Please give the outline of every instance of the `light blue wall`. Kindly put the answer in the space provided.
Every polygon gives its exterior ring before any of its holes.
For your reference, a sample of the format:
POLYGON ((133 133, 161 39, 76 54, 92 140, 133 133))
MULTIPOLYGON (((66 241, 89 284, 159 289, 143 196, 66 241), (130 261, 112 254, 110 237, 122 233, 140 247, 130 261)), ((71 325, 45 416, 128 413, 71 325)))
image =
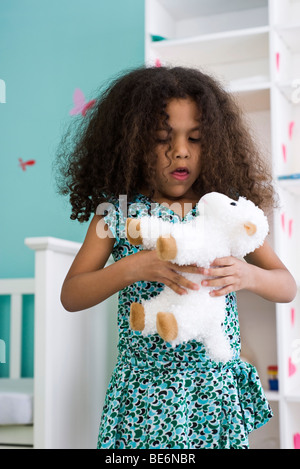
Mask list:
MULTIPOLYGON (((73 106, 73 93, 76 88, 80 88, 88 99, 92 99, 97 89, 121 71, 141 65, 144 61, 144 0, 0 0, 0 79, 6 83, 6 102, 0 104, 0 278, 34 277, 34 253, 24 245, 24 238, 35 236, 50 236, 82 242, 88 225, 69 220, 70 208, 67 201, 56 194, 52 171, 52 162, 63 131, 72 118, 69 113, 73 106), (18 163, 19 157, 26 161, 35 159, 36 163, 23 172, 18 163)), ((24 322, 22 368, 24 376, 33 376, 33 303, 31 297, 25 298, 23 315, 27 316, 24 322)), ((10 298, 0 296, 0 338, 6 342, 7 357, 9 360, 9 325, 8 321, 10 298)), ((0 376, 8 376, 8 365, 0 364, 0 376)))
POLYGON ((95 91, 118 72, 140 65, 144 62, 144 0, 0 0, 0 78, 6 83, 6 104, 0 104, 0 194, 1 205, 0 226, 0 278, 34 276, 33 252, 24 246, 24 238, 34 236, 52 236, 82 242, 88 224, 81 225, 69 219, 70 210, 67 201, 56 194, 51 169, 55 150, 66 124, 73 118, 68 114, 73 105, 73 91, 79 87, 88 98, 93 98, 95 91), (34 159, 37 163, 24 171, 18 166, 18 157, 25 161, 34 159))

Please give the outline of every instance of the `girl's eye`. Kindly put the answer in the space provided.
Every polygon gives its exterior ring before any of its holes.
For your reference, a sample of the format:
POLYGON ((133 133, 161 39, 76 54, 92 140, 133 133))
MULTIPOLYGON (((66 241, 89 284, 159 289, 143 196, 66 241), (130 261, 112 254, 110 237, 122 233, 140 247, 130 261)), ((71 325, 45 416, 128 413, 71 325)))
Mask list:
POLYGON ((169 139, 163 139, 157 138, 156 140, 157 144, 165 144, 169 143, 169 139))
POLYGON ((196 143, 200 142, 200 138, 196 138, 190 137, 189 139, 192 143, 196 143))
POLYGON ((170 139, 167 137, 161 137, 157 136, 156 139, 158 142, 166 142, 170 139))

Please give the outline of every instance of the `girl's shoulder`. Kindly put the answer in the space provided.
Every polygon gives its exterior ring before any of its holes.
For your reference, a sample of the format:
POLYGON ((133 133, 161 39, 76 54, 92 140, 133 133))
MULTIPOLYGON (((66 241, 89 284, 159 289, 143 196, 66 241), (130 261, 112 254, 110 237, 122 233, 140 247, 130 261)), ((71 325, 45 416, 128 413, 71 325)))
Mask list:
POLYGON ((108 226, 115 239, 117 244, 123 239, 125 239, 126 219, 129 218, 139 218, 150 213, 151 204, 149 199, 141 194, 137 194, 129 200, 126 195, 121 195, 117 196, 112 194, 107 195, 103 193, 103 201, 97 206, 96 215, 102 216, 106 225, 108 226))

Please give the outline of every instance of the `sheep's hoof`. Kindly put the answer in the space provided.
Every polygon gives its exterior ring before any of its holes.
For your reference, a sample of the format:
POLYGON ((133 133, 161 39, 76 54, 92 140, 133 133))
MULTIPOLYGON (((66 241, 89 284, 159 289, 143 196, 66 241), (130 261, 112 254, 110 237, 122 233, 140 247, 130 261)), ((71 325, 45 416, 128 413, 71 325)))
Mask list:
POLYGON ((131 329, 135 331, 143 331, 143 330, 145 326, 145 318, 144 307, 139 303, 132 303, 130 309, 130 316, 129 320, 131 329))
POLYGON ((178 334, 178 327, 177 322, 173 314, 168 312, 160 312, 157 314, 156 325, 158 333, 162 338, 164 340, 167 342, 171 342, 171 341, 175 340, 178 334))
POLYGON ((157 245, 156 245, 158 257, 163 260, 170 260, 175 259, 175 258, 177 254, 177 246, 175 238, 171 235, 169 236, 160 236, 157 240, 157 245))

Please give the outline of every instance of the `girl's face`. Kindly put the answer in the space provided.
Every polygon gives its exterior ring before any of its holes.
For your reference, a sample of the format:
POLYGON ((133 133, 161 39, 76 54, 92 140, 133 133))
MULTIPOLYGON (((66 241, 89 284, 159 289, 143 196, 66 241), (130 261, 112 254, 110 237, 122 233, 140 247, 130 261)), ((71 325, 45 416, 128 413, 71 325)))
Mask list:
POLYGON ((166 111, 169 116, 168 123, 171 129, 170 137, 168 137, 168 132, 163 129, 158 129, 157 134, 157 139, 158 143, 156 149, 157 156, 156 173, 157 190, 155 194, 157 198, 177 199, 184 198, 195 198, 195 194, 193 193, 192 186, 200 174, 201 162, 201 155, 200 132, 199 128, 200 122, 200 117, 198 109, 195 102, 188 97, 187 99, 171 99, 167 106, 166 111))

